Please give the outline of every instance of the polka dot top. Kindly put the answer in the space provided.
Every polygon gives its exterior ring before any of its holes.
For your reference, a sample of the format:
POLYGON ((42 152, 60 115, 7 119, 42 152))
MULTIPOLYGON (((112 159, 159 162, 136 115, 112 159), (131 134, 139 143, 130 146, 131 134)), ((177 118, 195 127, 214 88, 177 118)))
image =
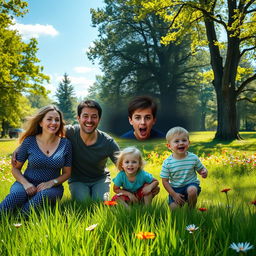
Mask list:
POLYGON ((24 177, 31 183, 36 186, 41 183, 54 179, 60 176, 60 171, 64 166, 71 167, 72 161, 72 151, 71 142, 65 138, 61 138, 58 146, 55 152, 50 156, 45 155, 41 150, 38 145, 36 140, 36 136, 27 136, 22 143, 19 149, 16 157, 19 162, 24 162, 28 159, 28 164, 26 169, 24 173, 24 177))

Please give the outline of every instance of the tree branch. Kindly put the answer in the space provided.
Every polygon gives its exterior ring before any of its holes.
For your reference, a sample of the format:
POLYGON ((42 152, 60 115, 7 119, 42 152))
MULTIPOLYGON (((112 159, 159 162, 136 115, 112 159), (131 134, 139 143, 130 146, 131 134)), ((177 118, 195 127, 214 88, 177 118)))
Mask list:
POLYGON ((256 74, 254 74, 254 75, 245 80, 238 88, 236 91, 237 97, 240 93, 241 95, 241 93, 248 84, 256 79, 256 74))
POLYGON ((225 29, 226 31, 227 29, 227 27, 225 22, 223 22, 223 21, 220 16, 220 15, 217 16, 221 18, 220 19, 216 19, 213 14, 210 13, 204 9, 200 7, 192 5, 193 4, 189 4, 187 5, 194 9, 199 10, 205 15, 212 20, 222 25, 225 29))
POLYGON ((244 52, 250 51, 256 49, 256 46, 249 48, 243 50, 240 55, 240 59, 243 55, 244 54, 246 53, 244 52))
POLYGON ((245 89, 241 91, 241 93, 246 92, 255 92, 256 94, 256 89, 252 89, 248 88, 249 89, 245 89))
POLYGON ((240 97, 242 98, 238 98, 237 101, 241 101, 245 100, 252 103, 256 103, 256 100, 251 99, 247 97, 240 97))

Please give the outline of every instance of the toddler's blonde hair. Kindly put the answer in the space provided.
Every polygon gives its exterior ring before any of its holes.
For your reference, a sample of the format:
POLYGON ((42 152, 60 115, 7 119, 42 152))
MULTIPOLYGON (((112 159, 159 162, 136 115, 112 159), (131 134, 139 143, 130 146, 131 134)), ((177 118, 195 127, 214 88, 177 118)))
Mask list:
POLYGON ((189 133, 185 128, 177 126, 178 127, 174 127, 169 130, 166 135, 166 138, 167 142, 170 142, 175 135, 179 135, 182 134, 186 135, 189 140, 189 133))
POLYGON ((133 146, 125 148, 118 153, 116 157, 117 159, 116 166, 118 170, 122 170, 122 164, 123 160, 126 155, 132 154, 138 157, 139 161, 139 166, 138 171, 142 169, 145 163, 143 159, 142 154, 140 150, 133 146))

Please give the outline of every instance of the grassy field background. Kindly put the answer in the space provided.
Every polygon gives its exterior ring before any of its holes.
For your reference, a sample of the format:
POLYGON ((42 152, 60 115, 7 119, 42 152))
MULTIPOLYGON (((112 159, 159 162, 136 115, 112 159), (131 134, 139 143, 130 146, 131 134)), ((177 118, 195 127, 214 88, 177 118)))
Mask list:
MULTIPOLYGON (((256 223, 256 206, 252 203, 256 198, 256 132, 250 132, 240 133, 245 140, 228 142, 213 141, 214 132, 193 132, 190 137, 191 143, 190 151, 198 155, 209 171, 209 178, 201 180, 202 191, 198 200, 197 208, 191 211, 186 206, 171 213, 166 202, 167 194, 161 185, 160 193, 150 207, 134 206, 128 210, 119 205, 112 207, 106 206, 99 202, 89 202, 82 204, 78 204, 71 201, 67 183, 65 183, 65 195, 61 202, 54 208, 46 207, 28 218, 18 215, 0 216, 0 255, 119 255, 191 255, 237 255, 235 251, 229 248, 231 243, 248 242, 255 247, 248 251, 246 255, 256 255, 256 239, 255 235, 256 223), (155 233, 155 239, 138 239, 136 234, 147 231, 155 233), (198 229, 191 234, 185 228, 190 224, 195 224, 198 229), (94 231, 87 231, 85 228, 93 224, 98 224, 94 231), (21 223, 21 228, 13 227, 15 223, 21 223), (226 193, 220 192, 225 188, 232 189, 226 193), (203 213, 198 208, 207 208, 203 213)), ((141 149, 147 163, 145 169, 159 179, 162 161, 171 153, 167 150, 165 140, 158 140, 145 143, 134 141, 116 139, 121 148, 134 145, 141 149)), ((10 187, 14 180, 10 171, 10 156, 18 145, 17 140, 0 140, 0 197, 1 201, 8 193, 10 187)), ((117 171, 112 163, 108 163, 112 178, 116 175, 117 171)))

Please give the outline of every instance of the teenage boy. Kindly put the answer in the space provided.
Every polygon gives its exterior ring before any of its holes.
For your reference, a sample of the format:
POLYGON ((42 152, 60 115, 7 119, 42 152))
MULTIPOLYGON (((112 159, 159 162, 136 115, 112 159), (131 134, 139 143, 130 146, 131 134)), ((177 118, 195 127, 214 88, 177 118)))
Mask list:
POLYGON ((152 128, 156 122, 157 106, 157 105, 153 98, 152 98, 148 96, 138 96, 129 102, 128 109, 128 115, 129 123, 133 126, 133 130, 131 130, 122 135, 121 134, 121 138, 134 139, 140 140, 141 141, 149 139, 160 138, 164 138, 165 136, 163 133, 157 130, 152 128))

